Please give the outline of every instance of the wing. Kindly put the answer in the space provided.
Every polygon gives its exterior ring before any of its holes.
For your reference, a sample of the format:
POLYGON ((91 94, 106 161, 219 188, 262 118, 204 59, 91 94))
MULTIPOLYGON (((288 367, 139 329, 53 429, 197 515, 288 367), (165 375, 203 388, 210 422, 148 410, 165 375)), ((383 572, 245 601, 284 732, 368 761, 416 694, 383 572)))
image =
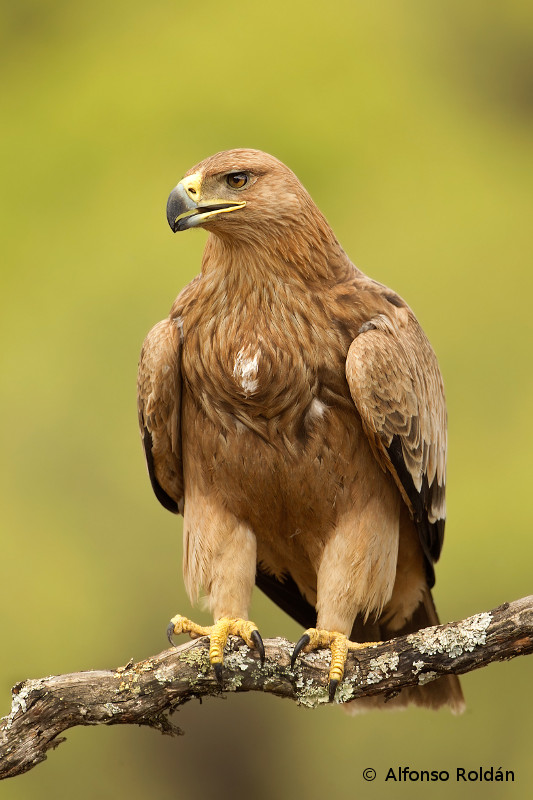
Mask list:
POLYGON ((163 506, 174 513, 183 512, 183 478, 181 436, 181 331, 176 320, 166 319, 155 325, 146 337, 142 348, 138 372, 138 407, 139 421, 150 479, 156 496, 163 506))
POLYGON ((439 558, 444 534, 446 451, 447 444, 446 411, 443 382, 435 355, 426 337, 409 309, 401 307, 394 318, 380 313, 363 325, 349 350, 346 363, 346 374, 351 394, 376 457, 384 469, 390 472, 397 485, 417 527, 426 562, 426 571, 430 588, 434 583, 433 563, 439 558))

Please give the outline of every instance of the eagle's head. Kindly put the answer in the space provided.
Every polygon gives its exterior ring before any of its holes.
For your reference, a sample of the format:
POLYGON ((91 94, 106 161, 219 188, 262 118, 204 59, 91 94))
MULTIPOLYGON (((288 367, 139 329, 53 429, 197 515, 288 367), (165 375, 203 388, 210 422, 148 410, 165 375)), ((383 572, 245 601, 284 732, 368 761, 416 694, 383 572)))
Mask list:
POLYGON ((299 215, 309 213, 310 207, 316 208, 308 194, 293 172, 276 158, 261 151, 249 149, 235 149, 215 154, 189 170, 169 195, 167 206, 167 218, 171 229, 175 232, 201 226, 215 234, 224 237, 240 237, 259 229, 275 229, 282 225, 298 220, 299 215))

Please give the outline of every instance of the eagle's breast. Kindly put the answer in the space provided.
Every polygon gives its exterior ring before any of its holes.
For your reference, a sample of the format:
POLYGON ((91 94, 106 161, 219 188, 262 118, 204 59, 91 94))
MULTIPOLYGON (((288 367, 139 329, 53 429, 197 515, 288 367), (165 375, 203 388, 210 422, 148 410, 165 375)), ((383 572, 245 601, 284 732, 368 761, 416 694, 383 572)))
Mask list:
POLYGON ((233 365, 233 377, 240 390, 247 396, 254 394, 258 390, 259 381, 258 377, 261 354, 260 346, 255 349, 251 345, 241 347, 234 358, 233 365))

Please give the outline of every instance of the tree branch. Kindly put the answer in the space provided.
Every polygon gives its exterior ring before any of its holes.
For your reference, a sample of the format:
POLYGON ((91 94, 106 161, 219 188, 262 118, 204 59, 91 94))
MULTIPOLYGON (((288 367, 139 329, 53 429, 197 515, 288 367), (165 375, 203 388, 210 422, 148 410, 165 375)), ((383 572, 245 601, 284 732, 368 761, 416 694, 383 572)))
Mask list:
MULTIPOLYGON (((65 740, 58 735, 76 725, 115 724, 147 725, 167 734, 180 734, 180 730, 167 717, 190 699, 220 694, 221 690, 210 667, 206 637, 164 651, 148 659, 111 670, 89 671, 23 681, 12 688, 12 713, 0 720, 0 779, 21 774, 46 759, 47 751, 65 740)), ((461 621, 433 627, 349 654, 344 681, 337 693, 338 702, 379 694, 395 694, 404 687, 428 682, 448 673, 461 674, 489 664, 533 652, 533 595, 461 621)), ((256 655, 238 638, 230 637, 224 660, 224 691, 264 691, 312 707, 328 701, 329 654, 322 651, 300 657, 294 671, 290 670, 290 658, 294 645, 281 638, 265 640, 266 661, 262 668, 256 655)))

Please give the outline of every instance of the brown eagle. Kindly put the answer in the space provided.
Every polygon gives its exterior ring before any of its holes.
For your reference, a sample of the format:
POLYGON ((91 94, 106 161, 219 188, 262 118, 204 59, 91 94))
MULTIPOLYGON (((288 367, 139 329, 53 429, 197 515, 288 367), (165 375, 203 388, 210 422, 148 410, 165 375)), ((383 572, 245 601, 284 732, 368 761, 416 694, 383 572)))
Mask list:
MULTIPOLYGON (((441 551, 445 520, 446 410, 442 379, 434 352, 410 308, 396 293, 365 275, 351 263, 323 215, 292 171, 272 156, 256 150, 238 149, 216 154, 192 168, 169 195, 166 215, 173 232, 201 226, 209 232, 199 275, 179 293, 168 317, 151 329, 142 348, 138 382, 139 419, 150 478, 156 497, 168 510, 184 515, 184 580, 192 601, 205 592, 215 623, 206 629, 178 615, 172 619, 169 633, 209 634, 211 661, 220 680, 224 645, 229 634, 238 635, 263 655, 262 639, 247 615, 254 583, 307 630, 294 650, 293 663, 301 649, 331 648, 330 699, 343 675, 347 651, 362 642, 392 638, 439 622, 430 591, 434 583, 434 564, 441 551)), ((461 711, 464 702, 458 680, 452 675, 405 691, 386 705, 391 708, 413 703, 461 711)), ((356 701, 357 706, 383 706, 383 697, 356 701)))

